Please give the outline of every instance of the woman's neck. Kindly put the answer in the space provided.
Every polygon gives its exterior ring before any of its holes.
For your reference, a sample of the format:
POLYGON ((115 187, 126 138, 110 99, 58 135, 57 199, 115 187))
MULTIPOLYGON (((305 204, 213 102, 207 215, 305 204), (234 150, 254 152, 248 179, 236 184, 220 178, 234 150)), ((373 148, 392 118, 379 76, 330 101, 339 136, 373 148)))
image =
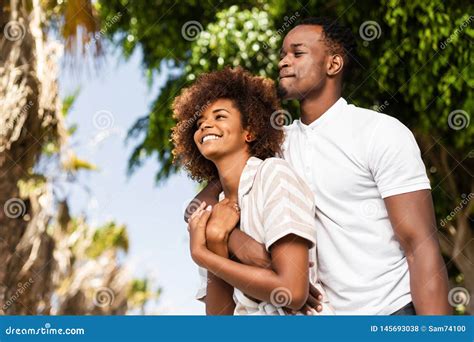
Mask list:
POLYGON ((224 157, 218 161, 215 161, 215 164, 218 170, 220 182, 224 191, 225 197, 233 201, 237 202, 238 198, 238 191, 240 179, 242 173, 247 161, 251 156, 247 153, 243 153, 239 152, 239 153, 234 154, 224 157))

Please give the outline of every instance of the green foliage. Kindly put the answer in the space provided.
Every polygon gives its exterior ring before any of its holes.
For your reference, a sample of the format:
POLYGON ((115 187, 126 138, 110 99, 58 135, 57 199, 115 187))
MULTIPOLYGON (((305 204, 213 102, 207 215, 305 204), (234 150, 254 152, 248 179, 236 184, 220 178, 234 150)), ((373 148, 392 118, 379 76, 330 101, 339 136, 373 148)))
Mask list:
POLYGON ((20 197, 26 199, 31 195, 35 193, 39 193, 43 192, 46 185, 47 181, 46 177, 40 174, 30 174, 25 178, 19 180, 17 184, 19 189, 20 197))
MULTIPOLYGON (((178 169, 172 164, 170 130, 175 124, 171 116, 171 104, 175 96, 202 73, 220 69, 226 66, 242 65, 253 73, 275 79, 277 75, 278 52, 283 38, 297 19, 310 16, 328 16, 340 20, 352 29, 358 44, 357 52, 352 56, 357 69, 345 82, 343 96, 350 102, 362 107, 372 108, 398 118, 414 132, 419 144, 432 181, 436 213, 439 218, 446 217, 461 201, 465 193, 472 192, 473 146, 474 126, 470 121, 474 104, 474 59, 471 46, 474 35, 474 6, 471 0, 447 2, 441 0, 401 2, 397 0, 362 1, 344 0, 334 1, 312 0, 304 2, 282 0, 254 1, 237 1, 230 5, 223 1, 200 2, 193 0, 184 3, 168 1, 145 2, 121 0, 99 0, 96 5, 104 23, 109 23, 118 12, 122 13, 121 19, 107 26, 106 33, 127 57, 137 48, 141 48, 144 69, 151 81, 163 70, 173 70, 151 107, 149 113, 136 122, 129 132, 128 139, 139 141, 129 161, 129 171, 132 172, 148 158, 156 157, 159 165, 156 180, 161 182, 178 169), (198 22, 203 31, 193 39, 187 39, 181 30, 189 21, 198 22)), ((298 114, 292 103, 286 103, 291 113, 298 114)), ((453 233, 439 232, 452 242, 453 233)), ((458 271, 447 263, 451 274, 458 271)), ((464 267, 464 273, 469 274, 473 269, 464 267)), ((450 254, 449 262, 456 257, 450 254)))
POLYGON ((155 155, 160 165, 156 181, 165 179, 178 169, 171 164, 170 128, 174 125, 170 108, 173 98, 201 73, 219 69, 227 65, 242 65, 254 73, 275 78, 278 52, 282 38, 296 20, 314 13, 338 18, 351 27, 358 41, 358 51, 355 57, 358 70, 346 83, 344 95, 351 103, 370 108, 379 107, 384 112, 399 118, 418 134, 429 134, 443 139, 443 145, 454 148, 461 159, 469 152, 474 132, 473 124, 455 131, 448 123, 448 116, 454 111, 464 111, 470 121, 470 109, 474 108, 473 88, 473 56, 470 52, 470 41, 474 35, 471 17, 464 13, 472 13, 472 2, 462 0, 450 5, 438 0, 427 2, 420 0, 402 4, 398 1, 358 2, 348 1, 328 2, 317 0, 306 2, 304 9, 299 3, 280 0, 239 2, 227 7, 223 1, 215 4, 193 1, 173 7, 165 1, 154 3, 131 2, 115 0, 101 0, 97 5, 104 22, 121 10, 121 20, 109 26, 107 33, 128 57, 138 46, 143 50, 143 65, 151 77, 161 70, 165 62, 170 67, 178 67, 178 74, 172 74, 151 107, 150 113, 136 122, 129 133, 129 139, 141 139, 130 158, 128 171, 132 172, 151 156, 155 155), (203 30, 196 40, 185 39, 182 32, 183 25, 191 20, 199 22, 203 30), (365 41, 360 30, 366 22, 376 22, 379 36, 365 41))
POLYGON ((281 43, 281 38, 274 29, 274 22, 267 12, 253 8, 249 10, 241 10, 236 6, 232 6, 228 9, 216 13, 216 22, 210 23, 191 47, 191 56, 184 70, 188 80, 192 81, 201 73, 215 70, 227 65, 235 66, 239 65, 252 71, 256 74, 273 78, 277 76, 278 53, 281 43))
POLYGON ((124 225, 118 225, 114 222, 109 222, 102 226, 98 228, 94 233, 91 244, 88 247, 86 251, 87 256, 94 258, 98 257, 104 252, 108 250, 122 250, 128 253, 129 241, 126 226, 124 225))
POLYGON ((143 279, 134 279, 132 280, 128 295, 128 299, 129 305, 133 308, 143 308, 145 304, 151 300, 156 300, 160 297, 161 293, 161 287, 154 291, 151 288, 149 279, 145 278, 143 279))

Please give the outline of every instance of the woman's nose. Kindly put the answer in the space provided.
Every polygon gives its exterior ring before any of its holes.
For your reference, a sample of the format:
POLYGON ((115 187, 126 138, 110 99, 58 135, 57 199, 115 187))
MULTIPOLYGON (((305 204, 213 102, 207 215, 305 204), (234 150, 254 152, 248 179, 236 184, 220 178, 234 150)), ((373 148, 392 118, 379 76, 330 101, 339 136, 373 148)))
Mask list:
POLYGON ((213 127, 212 123, 208 120, 204 121, 201 125, 201 130, 203 130, 207 128, 211 128, 213 127))

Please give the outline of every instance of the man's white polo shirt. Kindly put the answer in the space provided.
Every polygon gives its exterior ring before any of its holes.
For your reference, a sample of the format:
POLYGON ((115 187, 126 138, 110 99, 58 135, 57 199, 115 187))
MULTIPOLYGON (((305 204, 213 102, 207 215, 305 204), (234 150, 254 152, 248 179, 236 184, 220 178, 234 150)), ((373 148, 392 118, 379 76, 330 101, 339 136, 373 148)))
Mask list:
POLYGON ((394 234, 383 199, 390 196, 430 188, 429 180, 412 132, 395 118, 370 110, 350 105, 341 98, 326 112, 308 126, 297 120, 286 128, 286 139, 284 145, 284 157, 312 189, 317 209, 317 241, 319 277, 326 289, 329 301, 338 314, 349 315, 368 314, 390 314, 412 301, 410 290, 410 279, 406 257, 394 234))

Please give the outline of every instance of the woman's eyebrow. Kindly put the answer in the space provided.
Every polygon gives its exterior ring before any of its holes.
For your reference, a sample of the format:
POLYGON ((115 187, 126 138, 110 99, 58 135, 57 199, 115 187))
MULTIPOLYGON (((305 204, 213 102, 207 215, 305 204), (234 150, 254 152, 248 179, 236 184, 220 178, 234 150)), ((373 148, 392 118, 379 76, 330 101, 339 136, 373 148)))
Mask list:
POLYGON ((215 109, 211 112, 214 113, 221 111, 225 111, 230 114, 230 113, 227 109, 223 108, 219 108, 215 109))

